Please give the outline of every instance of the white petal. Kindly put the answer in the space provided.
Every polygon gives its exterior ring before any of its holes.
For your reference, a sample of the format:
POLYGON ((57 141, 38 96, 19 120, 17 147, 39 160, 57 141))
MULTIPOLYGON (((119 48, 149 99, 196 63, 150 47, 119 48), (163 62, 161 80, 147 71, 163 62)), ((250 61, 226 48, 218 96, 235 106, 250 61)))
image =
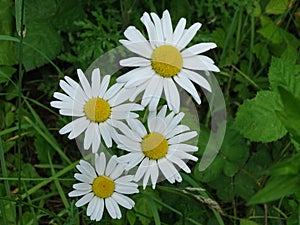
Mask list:
POLYGON ((115 192, 116 193, 113 193, 111 197, 120 205, 127 209, 131 209, 135 204, 133 200, 126 196, 115 192))
POLYGON ((133 77, 126 83, 125 88, 132 88, 137 87, 145 83, 148 83, 150 78, 154 76, 155 76, 155 72, 150 68, 152 67, 147 67, 145 68, 149 68, 149 72, 145 70, 143 73, 138 74, 138 76, 135 76, 133 77))
POLYGON ((173 80, 168 78, 167 79, 163 79, 164 91, 169 109, 177 113, 179 112, 180 104, 180 100, 179 93, 175 84, 173 80))
POLYGON ((177 45, 177 43, 181 38, 184 32, 186 23, 186 19, 185 18, 181 18, 178 23, 174 31, 173 38, 172 44, 173 43, 175 45, 177 45))
POLYGON ((208 43, 199 43, 188 48, 183 51, 182 52, 182 56, 183 58, 192 56, 200 54, 209 50, 217 47, 218 46, 214 43, 210 43, 212 42, 208 43))
POLYGON ((167 106, 165 105, 163 105, 159 112, 158 111, 157 117, 161 117, 159 118, 165 119, 166 114, 167 110, 167 106))
POLYGON ((118 213, 117 209, 115 205, 117 205, 115 201, 111 198, 106 198, 105 201, 105 205, 108 212, 111 217, 111 218, 116 219, 118 215, 118 213))
POLYGON ((95 126, 96 124, 95 128, 94 133, 95 131, 94 136, 92 142, 92 153, 96 153, 98 150, 100 146, 101 142, 101 136, 99 131, 98 126, 96 123, 95 126))
POLYGON ((138 188, 137 184, 134 183, 134 185, 130 185, 116 184, 115 188, 115 192, 117 192, 123 194, 134 194, 139 192, 137 186, 138 188))
POLYGON ((111 98, 115 95, 116 95, 119 90, 123 87, 123 84, 117 83, 113 85, 107 90, 108 91, 104 94, 103 99, 107 100, 111 98))
POLYGON ((151 159, 149 168, 151 172, 151 178, 152 188, 155 189, 155 188, 159 174, 159 171, 158 166, 156 160, 152 160, 151 159))
POLYGON ((70 197, 76 197, 81 196, 87 194, 92 191, 91 188, 88 190, 74 190, 67 195, 70 197))
POLYGON ((150 43, 152 48, 155 48, 156 46, 156 41, 157 39, 156 30, 154 25, 150 18, 149 14, 145 12, 141 18, 142 23, 145 25, 148 35, 150 43))
POLYGON ((97 200, 96 200, 93 212, 91 215, 90 219, 92 220, 96 220, 98 214, 101 209, 100 210, 101 205, 100 201, 101 203, 101 198, 97 198, 97 200))
POLYGON ((106 168, 105 173, 106 176, 110 176, 110 175, 114 170, 117 164, 117 159, 116 161, 117 156, 115 155, 113 155, 110 159, 108 163, 106 168))
POLYGON ((156 96, 155 91, 156 93, 156 89, 159 84, 159 82, 162 82, 163 78, 164 77, 154 76, 153 76, 149 82, 144 93, 143 98, 141 103, 143 106, 147 106, 153 97, 154 96, 156 96))
POLYGON ((160 81, 156 87, 156 89, 150 102, 149 106, 149 110, 156 110, 160 99, 161 99, 161 96, 163 88, 163 81, 162 83, 163 78, 161 78, 160 81))
POLYGON ((117 165, 114 169, 110 175, 110 178, 114 180, 117 178, 123 173, 125 166, 124 164, 117 164, 117 165))
POLYGON ((171 130, 164 136, 168 139, 170 139, 170 138, 175 136, 176 135, 190 130, 190 129, 188 126, 184 125, 178 125, 177 127, 172 130, 171 130))
POLYGON ((124 145, 131 149, 133 150, 131 151, 140 151, 141 147, 140 149, 140 143, 132 140, 129 138, 123 135, 120 135, 119 134, 118 139, 122 145, 124 145))
POLYGON ((94 98, 99 96, 100 90, 100 83, 101 85, 100 78, 100 70, 101 69, 97 68, 92 71, 92 97, 94 97, 94 98))
POLYGON ((58 111, 60 112, 59 113, 62 115, 67 116, 80 117, 85 116, 85 113, 83 111, 79 111, 74 109, 62 109, 58 111))
POLYGON ((91 189, 91 185, 86 183, 75 183, 77 184, 73 184, 73 188, 79 190, 83 191, 87 190, 91 190, 89 191, 93 190, 91 189))
POLYGON ((143 48, 143 55, 141 55, 147 58, 150 58, 153 50, 152 49, 149 43, 139 30, 137 29, 133 26, 129 26, 125 31, 124 33, 125 37, 127 37, 128 40, 134 43, 140 43, 144 45, 143 48))
POLYGON ((189 93, 191 94, 194 99, 197 103, 197 104, 201 104, 201 101, 198 93, 193 84, 190 80, 180 73, 178 75, 174 77, 174 79, 176 82, 178 84, 189 93))
POLYGON ((194 24, 185 32, 181 38, 177 43, 177 45, 179 48, 179 50, 181 50, 186 47, 189 43, 194 37, 199 29, 200 29, 201 25, 201 23, 196 23, 194 24))
POLYGON ((130 51, 146 58, 150 58, 153 51, 152 49, 149 49, 149 45, 148 42, 133 42, 125 40, 119 40, 120 43, 126 48, 130 51))
POLYGON ((130 129, 129 128, 126 124, 120 121, 117 121, 117 120, 111 125, 117 128, 124 134, 129 138, 132 140, 136 142, 140 142, 141 140, 141 138, 137 135, 139 134, 137 134, 130 129))
POLYGON ((184 161, 177 157, 173 154, 167 154, 166 157, 167 159, 176 164, 183 170, 187 173, 190 173, 191 172, 190 168, 186 165, 184 161))
POLYGON ((156 38, 157 46, 161 45, 164 41, 164 37, 163 34, 161 21, 157 14, 153 13, 150 13, 153 20, 156 32, 156 38))
POLYGON ((116 82, 122 83, 127 82, 135 77, 139 77, 142 73, 143 74, 142 76, 146 74, 149 74, 150 71, 154 71, 152 70, 148 67, 141 67, 139 68, 133 69, 117 78, 116 82))
POLYGON ((75 96, 76 91, 75 91, 73 87, 69 85, 66 81, 62 80, 61 79, 59 83, 60 87, 64 90, 62 91, 66 92, 70 97, 74 98, 71 96, 75 96))
POLYGON ((198 151, 198 147, 196 146, 191 145, 187 144, 175 144, 170 146, 169 145, 169 150, 181 151, 190 152, 194 152, 198 151))
POLYGON ((100 86, 100 90, 99 97, 102 98, 103 98, 104 94, 105 94, 109 84, 110 80, 110 75, 105 75, 101 82, 100 86))
POLYGON ((161 22, 162 20, 162 25, 165 41, 167 44, 171 44, 173 40, 173 31, 171 19, 170 15, 168 10, 165 10, 163 13, 162 19, 161 22))
POLYGON ((92 183, 94 179, 90 176, 88 176, 85 174, 75 173, 74 176, 74 178, 82 182, 90 184, 92 183))
POLYGON ((89 193, 86 195, 80 198, 75 204, 76 207, 80 207, 88 203, 92 199, 94 195, 92 191, 91 193, 89 193))
POLYGON ((96 204, 98 199, 97 195, 96 197, 95 195, 89 203, 87 209, 87 216, 91 216, 95 209, 96 209, 96 204))
POLYGON ((167 125, 166 124, 164 120, 162 118, 158 117, 155 117, 149 122, 148 127, 149 125, 149 131, 152 132, 157 132, 162 134, 165 130, 167 125))
POLYGON ((100 154, 100 157, 97 153, 95 156, 95 165, 96 171, 98 175, 99 176, 104 175, 104 173, 106 166, 106 158, 104 153, 102 151, 100 154))
POLYGON ((101 135, 107 147, 110 148, 112 145, 112 139, 110 134, 111 132, 111 128, 107 123, 103 122, 104 123, 99 123, 99 132, 101 135))
POLYGON ((189 79, 201 87, 202 87, 211 92, 211 87, 208 81, 201 75, 200 74, 190 70, 182 69, 181 72, 182 73, 189 79))
POLYGON ((131 67, 137 67, 141 66, 142 67, 146 66, 150 66, 151 64, 150 60, 144 58, 138 57, 131 57, 126 59, 120 60, 120 65, 126 67, 124 66, 131 67))
POLYGON ((140 137, 143 138, 147 133, 147 132, 144 126, 141 121, 140 121, 136 119, 129 119, 128 122, 129 126, 136 132, 137 132, 140 137))
POLYGON ((179 158, 182 159, 186 159, 191 160, 196 162, 198 159, 197 157, 190 154, 186 152, 178 150, 177 151, 169 150, 169 154, 173 154, 179 158))
POLYGON ((90 123, 90 122, 86 117, 82 117, 77 119, 73 121, 72 122, 72 130, 70 134, 68 136, 69 139, 72 139, 77 137, 87 128, 90 123))
MULTIPOLYGON (((128 170, 134 167, 141 162, 144 157, 144 154, 141 152, 135 152, 133 153, 129 153, 125 155, 118 157, 117 161, 122 164, 124 164, 128 163, 126 170, 128 170)), ((122 149, 124 148, 120 148, 118 145, 118 148, 122 149)))
POLYGON ((174 183, 175 181, 174 175, 177 174, 178 174, 178 172, 172 163, 170 163, 166 158, 162 158, 158 160, 158 165, 160 169, 161 170, 165 177, 170 183, 174 183))
POLYGON ((134 181, 138 181, 143 177, 145 173, 148 168, 149 164, 149 158, 147 157, 145 157, 141 164, 139 166, 134 177, 134 181))
POLYGON ((85 75, 82 71, 81 69, 77 69, 77 72, 79 79, 84 91, 88 98, 92 98, 92 92, 91 87, 85 75))
POLYGON ((126 184, 130 186, 130 184, 135 184, 132 186, 136 186, 137 188, 137 184, 133 183, 129 183, 133 180, 133 175, 124 175, 126 176, 122 176, 118 178, 114 181, 116 184, 125 185, 126 185, 126 184))
POLYGON ((183 67, 188 69, 197 70, 201 70, 218 72, 220 71, 218 67, 211 63, 206 59, 209 57, 205 57, 201 55, 197 55, 195 56, 184 58, 183 63, 183 67))
POLYGON ((81 167, 85 172, 85 174, 93 178, 96 178, 97 176, 95 172, 95 170, 93 166, 88 162, 84 160, 80 160, 80 162, 79 162, 81 167))
MULTIPOLYGON (((91 145, 94 138, 94 136, 98 126, 97 125, 96 123, 90 123, 85 132, 84 141, 84 149, 88 150, 91 145)), ((98 136, 95 137, 98 138, 98 136)))
POLYGON ((166 135, 170 132, 172 132, 177 125, 181 122, 185 114, 182 112, 179 113, 173 117, 173 115, 168 121, 168 126, 166 132, 167 132, 166 135))
POLYGON ((59 92, 55 92, 53 96, 55 98, 62 101, 67 102, 73 102, 73 99, 69 96, 68 96, 65 94, 59 92))
POLYGON ((98 205, 97 209, 99 208, 98 212, 95 219, 96 221, 100 221, 101 220, 103 215, 105 205, 104 207, 104 199, 99 198, 99 207, 98 205))
POLYGON ((192 132, 183 133, 176 136, 168 140, 169 145, 170 144, 174 144, 181 143, 185 141, 189 140, 197 136, 197 132, 195 131, 190 131, 192 132))

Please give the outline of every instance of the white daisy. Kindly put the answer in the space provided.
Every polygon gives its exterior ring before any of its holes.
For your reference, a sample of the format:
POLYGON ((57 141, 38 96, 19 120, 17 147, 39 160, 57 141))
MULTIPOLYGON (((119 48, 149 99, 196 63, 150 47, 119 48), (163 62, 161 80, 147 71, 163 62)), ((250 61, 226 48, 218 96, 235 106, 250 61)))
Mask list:
POLYGON ((117 163, 115 155, 111 157, 107 164, 105 154, 101 151, 100 156, 95 153, 95 168, 88 162, 80 159, 80 164, 75 167, 82 173, 77 173, 73 176, 82 183, 77 183, 73 185, 74 190, 69 193, 69 197, 74 197, 83 196, 75 203, 76 207, 80 207, 88 203, 87 212, 87 216, 90 216, 91 220, 100 221, 103 215, 104 207, 105 207, 112 219, 121 218, 121 212, 119 206, 120 205, 130 210, 135 204, 133 200, 123 194, 131 194, 138 193, 138 185, 132 181, 133 177, 132 175, 121 176, 124 170, 124 165, 117 163))
POLYGON ((70 133, 67 138, 72 139, 77 137, 85 131, 84 142, 84 149, 89 149, 91 145, 93 153, 97 152, 101 142, 101 138, 103 139, 107 147, 112 147, 112 140, 116 141, 116 131, 115 127, 122 127, 127 126, 121 120, 132 118, 137 118, 138 114, 130 112, 136 110, 144 110, 141 105, 133 103, 124 103, 127 96, 124 96, 122 89, 123 84, 115 84, 108 88, 110 80, 110 75, 106 75, 100 82, 100 69, 94 69, 91 78, 91 86, 82 70, 78 69, 77 72, 81 85, 66 75, 64 80, 60 80, 60 86, 66 94, 55 92, 54 97, 59 101, 53 101, 50 103, 52 107, 58 108, 61 115, 71 116, 75 118, 74 120, 60 129, 59 133, 62 134, 70 133))
POLYGON ((129 125, 131 129, 127 131, 124 135, 119 134, 119 141, 118 148, 128 151, 129 153, 118 158, 118 161, 122 163, 128 164, 126 168, 128 170, 138 165, 138 168, 135 174, 134 180, 139 181, 143 176, 143 187, 145 188, 150 177, 153 189, 154 189, 159 177, 160 170, 162 174, 171 184, 177 181, 181 183, 182 179, 176 167, 183 170, 187 173, 191 172, 190 168, 186 165, 185 161, 188 160, 196 161, 199 159, 191 154, 199 149, 197 147, 189 144, 182 143, 193 138, 198 135, 196 131, 190 131, 189 127, 185 125, 179 124, 184 117, 184 113, 175 114, 172 112, 166 116, 167 107, 165 104, 157 115, 155 111, 150 112, 147 122, 149 133, 140 121, 136 120, 129 120, 129 125))
POLYGON ((206 56, 200 54, 216 47, 216 43, 200 43, 187 48, 186 47, 201 27, 201 23, 196 23, 186 30, 186 18, 181 18, 173 32, 171 19, 168 10, 165 10, 161 19, 154 12, 149 14, 145 12, 141 18, 142 23, 145 25, 148 35, 149 41, 142 35, 142 33, 133 26, 128 27, 124 33, 125 37, 129 40, 120 40, 120 43, 129 50, 140 56, 127 58, 120 61, 121 66, 134 67, 138 67, 119 77, 116 82, 125 83, 125 88, 131 88, 133 92, 130 99, 132 102, 138 94, 144 91, 142 102, 143 106, 149 105, 150 110, 155 110, 163 90, 169 107, 175 113, 179 113, 180 104, 180 100, 178 91, 175 82, 189 93, 199 105, 201 101, 193 82, 211 92, 211 86, 204 77, 192 70, 212 71, 219 72, 219 68, 215 66, 213 60, 206 56))

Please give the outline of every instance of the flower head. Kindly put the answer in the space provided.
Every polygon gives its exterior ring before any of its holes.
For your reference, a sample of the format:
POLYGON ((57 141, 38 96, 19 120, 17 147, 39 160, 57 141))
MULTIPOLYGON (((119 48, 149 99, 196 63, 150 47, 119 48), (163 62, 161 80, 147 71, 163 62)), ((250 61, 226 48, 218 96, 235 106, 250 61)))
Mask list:
POLYGON ((122 90, 122 84, 115 84, 108 88, 110 80, 110 75, 106 75, 100 82, 100 69, 93 69, 91 80, 91 85, 82 71, 79 68, 77 71, 80 84, 76 82, 68 76, 65 76, 65 80, 60 80, 60 85, 66 94, 55 92, 54 97, 59 101, 52 101, 50 106, 60 109, 60 114, 74 117, 75 119, 60 129, 59 133, 64 134, 69 133, 68 138, 71 139, 75 138, 85 131, 84 142, 84 149, 89 149, 92 145, 92 152, 97 152, 101 142, 101 138, 103 139, 107 147, 112 147, 112 140, 117 141, 116 136, 116 127, 122 127, 127 126, 121 120, 132 118, 137 118, 139 115, 130 111, 140 110, 144 109, 141 105, 133 103, 123 103, 126 99, 122 90))
POLYGON ((161 19, 154 13, 145 13, 140 19, 145 26, 148 34, 149 42, 142 34, 142 33, 133 26, 128 27, 124 33, 125 37, 129 40, 119 40, 123 46, 140 56, 127 58, 120 61, 121 66, 138 67, 117 78, 117 82, 121 83, 125 83, 125 87, 132 89, 132 96, 129 98, 132 102, 138 94, 144 91, 142 102, 143 106, 149 105, 150 110, 155 110, 163 90, 169 107, 174 113, 179 113, 180 103, 179 93, 175 84, 176 83, 188 92, 195 100, 199 105, 201 101, 193 82, 201 86, 211 92, 210 83, 201 75, 192 70, 213 71, 218 72, 219 70, 210 58, 200 54, 216 47, 215 43, 200 43, 187 48, 186 47, 196 34, 201 27, 201 23, 195 23, 190 28, 185 29, 187 19, 181 18, 174 31, 172 25, 169 11, 165 10, 161 19))
POLYGON ((143 187, 145 188, 150 178, 154 189, 158 180, 160 171, 165 178, 172 184, 176 181, 180 182, 182 179, 177 169, 183 169, 187 174, 191 172, 190 168, 186 165, 185 160, 198 161, 197 157, 193 156, 192 153, 198 150, 198 147, 188 144, 182 143, 197 136, 197 132, 191 130, 185 125, 179 124, 184 117, 184 113, 175 114, 172 112, 166 115, 167 107, 165 104, 158 113, 154 112, 150 112, 147 123, 148 127, 148 131, 140 121, 136 120, 129 120, 129 125, 131 129, 127 131, 124 135, 119 134, 119 141, 118 148, 128 151, 129 153, 118 158, 118 162, 126 163, 128 164, 126 168, 128 170, 138 165, 134 180, 139 181, 143 176, 143 187))
POLYGON ((88 204, 87 211, 87 215, 93 220, 100 221, 103 215, 104 209, 105 207, 112 219, 121 218, 121 212, 119 206, 120 205, 130 210, 135 204, 133 200, 123 194, 131 194, 138 193, 138 185, 132 181, 133 177, 132 175, 121 176, 124 170, 124 165, 117 163, 115 155, 111 157, 107 164, 105 154, 101 151, 100 156, 95 153, 95 168, 88 162, 83 160, 76 166, 80 173, 77 173, 73 176, 80 182, 73 185, 74 190, 69 193, 70 198, 71 197, 83 196, 74 204, 78 207, 88 204))

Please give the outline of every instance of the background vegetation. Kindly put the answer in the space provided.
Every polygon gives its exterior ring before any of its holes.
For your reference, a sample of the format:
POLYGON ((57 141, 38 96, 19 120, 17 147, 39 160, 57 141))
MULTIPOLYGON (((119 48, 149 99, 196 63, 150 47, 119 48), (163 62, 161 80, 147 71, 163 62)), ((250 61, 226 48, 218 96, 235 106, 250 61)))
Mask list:
MULTIPOLYGON (((0 185, 0 223, 4 225, 18 224, 94 224, 85 215, 85 210, 74 206, 75 201, 66 195, 72 188, 75 166, 81 157, 75 142, 67 140, 66 136, 58 136, 58 129, 69 120, 50 108, 53 92, 59 90, 58 81, 67 75, 76 79, 76 68, 85 69, 98 57, 109 50, 120 45, 118 40, 123 38, 123 32, 129 24, 144 29, 139 19, 144 11, 162 13, 164 9, 169 9, 174 25, 182 17, 187 18, 188 26, 198 21, 204 24, 192 43, 211 41, 217 43, 218 48, 209 53, 221 70, 216 76, 224 93, 228 115, 226 135, 220 153, 207 170, 199 172, 197 165, 191 165, 194 169, 191 175, 182 174, 184 181, 178 185, 159 184, 156 190, 147 189, 134 197, 136 205, 132 211, 123 211, 123 219, 112 221, 107 214, 100 224, 148 224, 258 225, 300 225, 300 57, 300 2, 296 0, 229 0, 219 1, 185 0, 157 1, 105 0, 101 1, 89 0, 0 0, 0 158, 1 162, 0 185)), ((199 158, 205 148, 210 130, 209 123, 209 113, 204 103, 199 109, 199 117, 203 123, 199 139, 199 158)))

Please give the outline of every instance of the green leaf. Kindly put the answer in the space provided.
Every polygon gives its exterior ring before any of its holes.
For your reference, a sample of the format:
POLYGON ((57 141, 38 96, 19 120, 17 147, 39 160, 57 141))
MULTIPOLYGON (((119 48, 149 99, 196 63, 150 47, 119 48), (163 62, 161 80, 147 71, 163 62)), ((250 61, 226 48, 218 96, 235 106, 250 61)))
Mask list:
POLYGON ((274 111, 280 109, 280 103, 278 97, 275 92, 267 91, 259 91, 254 99, 244 101, 244 102, 239 108, 235 119, 234 126, 242 135, 252 141, 261 142, 269 142, 277 140, 285 135, 287 131, 286 130, 274 111))
POLYGON ((264 188, 262 189, 249 200, 248 203, 250 205, 269 202, 270 201, 276 200, 282 197, 292 194, 299 189, 300 180, 299 176, 295 176, 289 175, 291 176, 277 176, 270 178, 270 179, 266 184, 264 188))
POLYGON ((255 44, 253 48, 253 52, 259 60, 262 65, 266 65, 264 64, 268 63, 270 56, 270 54, 266 43, 260 43, 262 42, 255 44))
POLYGON ((195 179, 200 181, 203 182, 209 182, 215 180, 221 173, 223 169, 225 161, 224 160, 224 159, 218 156, 214 159, 214 160, 210 165, 210 166, 203 171, 199 171, 198 169, 199 167, 199 163, 194 167, 196 168, 193 173, 195 179))
MULTIPOLYGON (((0 1, 0 34, 3 35, 12 35, 13 33, 13 22, 12 7, 13 2, 10 0, 4 0, 0 1)), ((9 41, 5 41, 1 40, 0 43, 0 65, 13 65, 17 63, 17 59, 15 43, 9 41)))
POLYGON ((281 28, 278 27, 271 19, 267 17, 261 16, 261 20, 262 28, 257 31, 259 33, 265 38, 269 41, 274 44, 278 44, 282 42, 283 40, 281 28))
POLYGON ((299 73, 299 66, 295 65, 292 61, 280 58, 272 57, 271 64, 268 74, 270 84, 272 89, 276 91, 277 91, 278 86, 283 86, 285 87, 297 96, 300 96, 300 92, 299 77, 296 77, 296 74, 299 73))
POLYGON ((247 219, 241 219, 240 221, 240 225, 260 225, 255 222, 247 219))
POLYGON ((288 8, 289 1, 287 0, 270 0, 267 5, 265 10, 267 14, 274 14, 276 15, 284 13, 288 8))
POLYGON ((8 66, 0 66, 0 83, 5 83, 9 82, 9 81, 12 76, 16 71, 16 69, 12 67, 8 66))
POLYGON ((51 160, 54 153, 53 148, 47 143, 43 137, 38 134, 35 134, 35 138, 34 143, 38 159, 39 159, 40 163, 48 163, 49 161, 48 156, 48 152, 51 158, 51 160))
POLYGON ((53 25, 58 29, 65 32, 76 31, 79 27, 74 24, 74 21, 78 21, 83 19, 85 17, 85 13, 83 10, 80 0, 67 1, 63 0, 59 0, 57 4, 57 10, 53 19, 53 25))
POLYGON ((26 19, 27 23, 34 21, 36 21, 45 20, 55 16, 56 8, 57 7, 56 0, 42 0, 44 1, 36 0, 25 0, 25 11, 26 19))
POLYGON ((24 40, 28 46, 24 46, 23 50, 24 56, 23 62, 26 70, 28 71, 34 69, 47 63, 48 62, 46 58, 41 56, 39 52, 34 49, 37 49, 42 52, 50 59, 55 58, 60 51, 62 47, 62 41, 59 35, 55 29, 46 21, 39 21, 37 22, 32 22, 27 24, 26 36, 24 40))
POLYGON ((300 143, 300 114, 300 98, 296 98, 293 94, 284 88, 282 87, 278 87, 279 94, 283 105, 285 109, 276 112, 278 117, 284 125, 291 135, 293 139, 300 143))

